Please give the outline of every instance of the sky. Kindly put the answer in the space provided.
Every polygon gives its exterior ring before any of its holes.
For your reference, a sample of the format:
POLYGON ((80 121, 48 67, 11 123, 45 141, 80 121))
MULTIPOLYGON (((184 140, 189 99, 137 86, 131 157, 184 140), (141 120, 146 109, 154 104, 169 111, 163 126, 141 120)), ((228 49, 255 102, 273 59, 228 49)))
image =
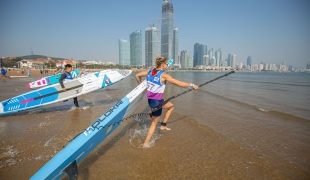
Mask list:
MULTIPOLYGON (((54 0, 50 1, 34 0, 9 0, 0 2, 0 57, 31 55, 31 47, 34 54, 78 60, 98 60, 104 62, 113 62, 118 63, 118 39, 129 40, 129 35, 136 30, 142 30, 142 39, 143 63, 144 61, 144 42, 145 30, 151 23, 158 27, 158 20, 152 18, 161 18, 162 0, 120 0, 116 1, 94 0, 89 1, 83 0, 54 0)), ((310 60, 310 0, 304 0, 181 0, 172 0, 174 8, 174 23, 179 31, 179 54, 184 49, 193 56, 194 44, 199 43, 206 45, 209 49, 213 48, 213 52, 220 48, 225 59, 230 54, 237 54, 237 61, 246 64, 247 56, 252 56, 253 62, 257 64, 263 62, 271 64, 279 64, 285 60, 287 65, 295 67, 305 67, 310 60)))

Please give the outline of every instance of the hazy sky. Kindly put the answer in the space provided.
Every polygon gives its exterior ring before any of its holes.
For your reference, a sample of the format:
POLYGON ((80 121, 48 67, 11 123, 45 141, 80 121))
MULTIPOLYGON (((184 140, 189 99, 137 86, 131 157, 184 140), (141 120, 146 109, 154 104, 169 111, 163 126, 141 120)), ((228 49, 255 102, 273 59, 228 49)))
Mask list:
MULTIPOLYGON (((142 32, 143 54, 144 63, 144 43, 145 29, 152 23, 158 26, 158 21, 150 18, 161 18, 162 0, 93 0, 89 1, 83 0, 2 0, 0 4, 1 9, 0 14, 0 56, 16 56, 29 55, 32 47, 34 54, 46 55, 54 57, 71 58, 78 60, 99 60, 105 62, 111 61, 118 63, 118 38, 129 40, 129 34, 140 28, 142 32)), ((306 67, 307 62, 310 62, 310 0, 305 0, 173 0, 175 19, 175 25, 179 30, 179 51, 186 50, 193 55, 194 43, 207 44, 208 50, 212 47, 214 52, 221 47, 224 59, 230 53, 237 54, 237 62, 246 63, 247 56, 252 55, 254 63, 266 62, 279 64, 284 60, 295 67, 306 67)))

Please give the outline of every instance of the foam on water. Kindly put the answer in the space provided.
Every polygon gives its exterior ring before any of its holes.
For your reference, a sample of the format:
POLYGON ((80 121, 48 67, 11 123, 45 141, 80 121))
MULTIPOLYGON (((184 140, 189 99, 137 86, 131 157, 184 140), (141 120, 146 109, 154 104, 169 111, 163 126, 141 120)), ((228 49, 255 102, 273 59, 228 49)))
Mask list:
POLYGON ((0 154, 0 169, 6 167, 11 166, 17 163, 16 156, 20 153, 17 149, 12 146, 6 146, 8 147, 3 147, 2 146, 1 151, 5 151, 4 152, 0 154))
MULTIPOLYGON (((129 139, 130 143, 133 147, 140 148, 141 148, 147 135, 149 128, 149 123, 146 124, 148 125, 144 124, 142 128, 143 129, 131 129, 130 132, 130 137, 129 139)), ((155 146, 155 144, 156 140, 160 138, 161 134, 158 133, 158 127, 157 127, 150 141, 147 145, 147 148, 151 148, 151 147, 155 146)), ((144 119, 135 118, 135 121, 137 121, 140 123, 144 123, 144 119)))

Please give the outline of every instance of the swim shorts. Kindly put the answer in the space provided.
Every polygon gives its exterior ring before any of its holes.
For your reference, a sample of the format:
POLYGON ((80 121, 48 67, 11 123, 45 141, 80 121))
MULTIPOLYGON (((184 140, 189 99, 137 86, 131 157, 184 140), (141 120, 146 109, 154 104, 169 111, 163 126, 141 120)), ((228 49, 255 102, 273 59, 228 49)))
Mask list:
MULTIPOLYGON (((163 98, 162 100, 148 99, 149 106, 152 108, 153 108, 160 104, 164 102, 163 98)), ((157 111, 153 112, 152 111, 152 116, 161 116, 162 112, 162 108, 158 109, 157 111)))

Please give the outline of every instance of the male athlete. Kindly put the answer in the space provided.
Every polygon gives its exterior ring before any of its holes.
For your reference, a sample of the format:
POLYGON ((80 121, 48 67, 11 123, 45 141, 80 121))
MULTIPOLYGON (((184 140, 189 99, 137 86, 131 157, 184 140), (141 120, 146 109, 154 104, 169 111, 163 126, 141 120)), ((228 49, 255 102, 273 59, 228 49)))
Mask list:
MULTIPOLYGON (((61 76, 59 80, 59 82, 64 92, 65 90, 66 92, 66 89, 63 82, 65 80, 72 80, 73 78, 71 74, 70 74, 72 70, 72 65, 68 64, 67 65, 66 63, 64 72, 61 76)), ((74 97, 73 99, 74 101, 74 105, 77 107, 75 108, 81 109, 83 109, 79 107, 77 97, 74 97)), ((79 77, 81 77, 82 74, 85 69, 83 68, 82 68, 78 76, 79 77)))

